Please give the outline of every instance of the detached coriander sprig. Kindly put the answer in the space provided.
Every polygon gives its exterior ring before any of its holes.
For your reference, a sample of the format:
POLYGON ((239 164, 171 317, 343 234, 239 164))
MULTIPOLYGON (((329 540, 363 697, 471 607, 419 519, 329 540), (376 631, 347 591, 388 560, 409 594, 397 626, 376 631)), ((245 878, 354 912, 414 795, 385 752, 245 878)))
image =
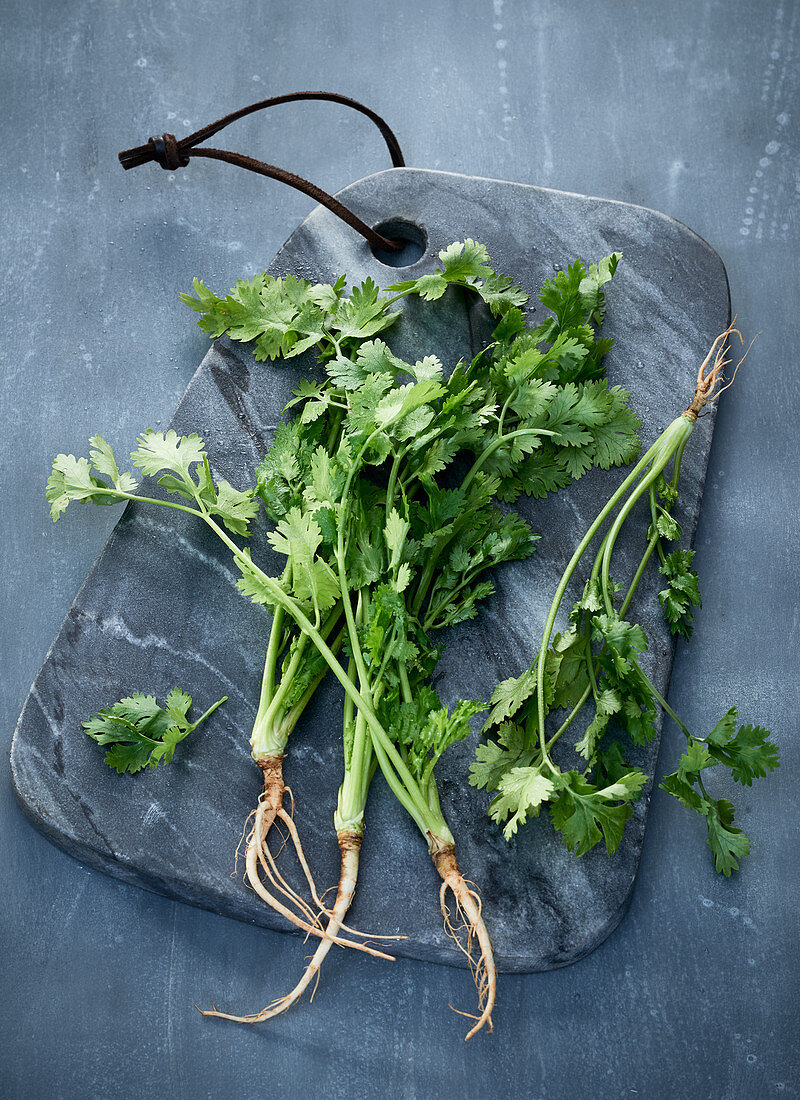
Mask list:
POLYGON ((194 722, 189 722, 188 713, 193 698, 177 686, 168 695, 163 708, 158 705, 154 696, 136 693, 119 701, 109 708, 102 709, 82 724, 87 735, 106 748, 105 763, 120 774, 137 772, 148 766, 152 768, 172 761, 177 745, 202 724, 228 697, 223 697, 210 707, 194 722))
POLYGON ((657 552, 668 585, 658 596, 671 631, 688 638, 692 629, 692 608, 701 605, 697 577, 691 568, 692 553, 681 549, 666 553, 663 545, 681 537, 681 529, 670 513, 677 499, 683 452, 701 409, 719 394, 727 339, 738 331, 731 326, 716 340, 699 370, 694 398, 689 408, 663 432, 601 509, 573 554, 556 589, 535 663, 520 677, 500 683, 492 698, 493 708, 485 728, 494 731, 496 739, 478 748, 469 782, 496 794, 488 810, 510 840, 519 827, 548 804, 551 820, 570 850, 581 856, 602 840, 610 854, 619 846, 625 824, 648 777, 626 763, 620 743, 604 737, 614 726, 639 746, 654 738, 657 708, 661 707, 674 719, 688 740, 677 771, 663 779, 662 788, 704 817, 717 871, 729 876, 749 849, 749 838, 733 825, 734 808, 726 798, 714 799, 705 788, 703 773, 716 766, 729 767, 732 780, 749 785, 778 766, 778 750, 761 727, 744 725, 736 729, 736 708, 732 708, 705 738, 694 737, 644 673, 638 660, 649 644, 643 629, 624 618, 650 556, 657 552), (647 544, 628 590, 617 608, 618 587, 611 578, 610 565, 615 544, 631 511, 642 497, 649 502, 652 520, 647 544), (605 523, 609 528, 599 544, 582 596, 571 611, 569 631, 550 640, 567 586, 605 523), (587 762, 584 770, 561 771, 551 750, 589 702, 595 714, 574 748, 587 762), (559 727, 548 737, 546 716, 560 709, 569 711, 559 727))

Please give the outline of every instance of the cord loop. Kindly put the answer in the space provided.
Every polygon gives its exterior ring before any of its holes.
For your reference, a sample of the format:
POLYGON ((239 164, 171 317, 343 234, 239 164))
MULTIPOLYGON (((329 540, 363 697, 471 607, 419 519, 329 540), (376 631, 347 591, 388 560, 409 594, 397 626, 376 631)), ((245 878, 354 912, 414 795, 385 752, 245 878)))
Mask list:
POLYGON ((163 169, 173 171, 187 166, 191 157, 222 160, 258 174, 279 180, 305 193, 329 209, 364 237, 373 248, 393 253, 403 247, 403 242, 389 239, 374 230, 338 200, 312 183, 297 175, 275 166, 235 152, 198 146, 209 137, 238 119, 254 112, 283 103, 301 100, 324 100, 342 104, 365 114, 379 129, 387 145, 394 167, 403 167, 405 163, 398 141, 386 122, 369 108, 348 97, 336 93, 318 92, 297 92, 270 98, 237 110, 181 139, 170 133, 150 138, 147 144, 119 152, 119 161, 126 170, 154 161, 163 169))

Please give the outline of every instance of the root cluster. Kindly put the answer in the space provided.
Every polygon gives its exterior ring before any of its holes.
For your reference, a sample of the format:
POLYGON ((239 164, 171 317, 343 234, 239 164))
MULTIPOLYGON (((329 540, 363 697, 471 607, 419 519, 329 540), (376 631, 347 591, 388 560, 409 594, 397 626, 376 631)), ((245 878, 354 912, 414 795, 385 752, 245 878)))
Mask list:
POLYGON ((243 1023, 257 1023, 281 1014, 294 1004, 313 981, 318 981, 321 965, 333 945, 359 950, 375 957, 393 961, 393 956, 367 943, 342 936, 342 932, 365 939, 396 939, 401 937, 370 936, 349 927, 344 922, 356 888, 361 840, 361 833, 347 831, 339 834, 340 874, 335 903, 331 909, 327 908, 318 894, 292 814, 284 808, 285 795, 292 794, 283 782, 282 757, 275 756, 259 761, 264 777, 264 788, 257 807, 250 816, 251 827, 246 837, 245 860, 247 881, 263 901, 308 936, 315 936, 321 941, 297 984, 290 993, 273 1001, 257 1013, 238 1015, 218 1011, 214 1006, 209 1010, 201 1010, 203 1015, 219 1017, 243 1023), (277 821, 285 828, 308 885, 313 905, 301 896, 285 879, 268 844, 270 833, 277 821))
POLYGON ((691 405, 685 410, 685 414, 696 420, 705 406, 718 399, 721 393, 733 383, 739 368, 747 357, 754 340, 750 344, 735 366, 732 376, 725 386, 720 384, 724 381, 724 370, 732 362, 732 355, 728 354, 730 337, 735 335, 743 346, 745 341, 740 331, 735 327, 736 317, 734 317, 727 329, 716 337, 698 371, 695 391, 691 405))
POLYGON ((465 1042, 486 1026, 490 1032, 493 1028, 491 1016, 496 996, 496 971, 491 941, 483 919, 480 896, 469 885, 459 869, 452 844, 430 837, 431 857, 442 880, 440 891, 440 903, 445 929, 466 957, 478 994, 479 1015, 454 1010, 475 1021, 465 1038, 465 1042), (455 901, 455 924, 447 902, 448 890, 455 901))

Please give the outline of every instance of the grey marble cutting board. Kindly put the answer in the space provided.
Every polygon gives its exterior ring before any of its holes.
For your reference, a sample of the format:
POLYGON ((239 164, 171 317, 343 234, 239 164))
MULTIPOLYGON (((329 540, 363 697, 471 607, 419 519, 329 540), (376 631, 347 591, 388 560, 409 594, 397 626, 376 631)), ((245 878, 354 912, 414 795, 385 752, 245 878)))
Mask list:
MULTIPOLYGON (((189 516, 131 504, 87 577, 29 693, 15 733, 10 764, 19 801, 34 825, 68 853, 128 882, 243 920, 278 928, 284 925, 234 874, 234 856, 245 819, 258 798, 260 777, 247 752, 270 617, 238 594, 227 552, 189 516), (176 683, 191 692, 199 712, 224 693, 230 701, 180 749, 172 766, 120 778, 104 766, 101 750, 82 733, 81 719, 136 689, 164 696, 176 683)), ((629 388, 647 446, 690 399, 698 363, 730 317, 725 267, 710 247, 683 225, 642 207, 516 184, 426 170, 394 169, 357 181, 340 195, 370 223, 407 222, 425 248, 419 260, 401 270, 384 265, 361 239, 322 207, 308 216, 275 258, 268 271, 328 282, 344 271, 352 284, 369 275, 381 285, 435 268, 439 249, 467 235, 486 243, 498 271, 510 273, 531 295, 555 267, 621 250, 625 257, 609 290, 605 333, 617 341, 607 360, 610 379, 629 388)), ((465 782, 477 735, 448 752, 441 764, 441 794, 464 874, 479 884, 500 970, 526 972, 566 965, 589 953, 617 926, 627 908, 639 860, 650 794, 646 789, 614 858, 598 847, 578 861, 565 850, 546 820, 533 821, 509 846, 485 815, 487 798, 465 782)), ((542 535, 535 557, 497 572, 497 590, 476 620, 451 631, 435 680, 444 702, 489 695, 496 682, 529 665, 558 576, 582 533, 621 473, 592 471, 574 486, 543 502, 520 501, 519 509, 542 535)), ((179 433, 197 431, 204 435, 215 473, 245 488, 299 377, 316 369, 309 358, 283 365, 257 364, 246 349, 223 340, 214 344, 197 370, 170 423, 179 433)), ((436 876, 416 828, 377 777, 370 795, 359 889, 351 915, 354 926, 410 937, 397 945, 400 954, 461 966, 464 960, 441 929, 436 876)), ((296 799, 296 819, 320 886, 333 885, 338 867, 332 817, 340 775, 341 689, 325 682, 291 741, 285 772, 296 799)), ((433 305, 410 301, 390 343, 406 359, 436 352, 447 365, 477 349, 489 329, 480 307, 455 294, 433 305)), ((663 693, 668 685, 674 646, 657 610, 658 575, 648 572, 635 607, 651 640, 646 668, 663 693)), ((696 525, 713 427, 713 413, 699 423, 684 460, 685 484, 679 517, 690 540, 696 525)), ((648 517, 641 512, 620 546, 613 574, 629 577, 648 517)), ((251 543, 255 558, 279 568, 261 533, 251 543)), ((652 776, 659 746, 653 741, 635 760, 652 776)), ((80 504, 61 522, 81 524, 80 504)), ((286 855, 282 866, 290 879, 294 870, 286 855)))

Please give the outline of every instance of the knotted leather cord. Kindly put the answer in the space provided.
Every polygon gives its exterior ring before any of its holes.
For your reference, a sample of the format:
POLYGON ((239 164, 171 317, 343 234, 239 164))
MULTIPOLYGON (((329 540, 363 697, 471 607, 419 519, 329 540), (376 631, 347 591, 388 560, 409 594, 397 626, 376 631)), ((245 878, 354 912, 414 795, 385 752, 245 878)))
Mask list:
POLYGON ((334 197, 304 178, 275 166, 235 152, 206 147, 198 148, 199 144, 233 122, 251 113, 280 104, 300 100, 325 100, 340 103, 362 113, 372 120, 379 129, 388 147, 394 167, 403 167, 405 162, 397 139, 385 121, 369 108, 350 98, 336 93, 318 92, 296 92, 269 98, 233 112, 181 139, 169 133, 150 138, 147 144, 122 151, 118 155, 123 168, 127 170, 152 161, 157 163, 165 170, 173 171, 188 166, 190 157, 201 157, 225 161, 261 175, 276 179, 305 193, 330 210, 363 236, 373 248, 393 252, 403 247, 403 242, 390 240, 371 228, 334 197))

